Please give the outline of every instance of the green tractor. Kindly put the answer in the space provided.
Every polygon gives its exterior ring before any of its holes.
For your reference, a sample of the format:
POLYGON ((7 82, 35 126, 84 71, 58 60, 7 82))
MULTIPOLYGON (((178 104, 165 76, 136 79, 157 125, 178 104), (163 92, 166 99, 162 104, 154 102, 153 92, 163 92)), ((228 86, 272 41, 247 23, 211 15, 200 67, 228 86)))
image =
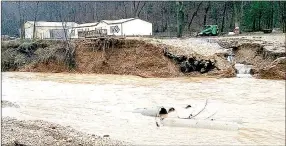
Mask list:
POLYGON ((218 34, 218 26, 216 25, 205 25, 204 28, 204 30, 199 33, 198 36, 217 36, 218 34))

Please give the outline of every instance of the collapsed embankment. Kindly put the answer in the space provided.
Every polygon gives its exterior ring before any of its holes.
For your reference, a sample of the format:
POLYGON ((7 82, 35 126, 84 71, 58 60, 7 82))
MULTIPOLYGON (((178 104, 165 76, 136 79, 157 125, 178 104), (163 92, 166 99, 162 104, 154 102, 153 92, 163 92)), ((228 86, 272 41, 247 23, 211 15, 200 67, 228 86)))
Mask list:
MULTIPOLYGON (((186 72, 182 71, 182 62, 178 62, 173 58, 167 57, 164 54, 164 48, 170 48, 170 46, 162 45, 156 45, 140 40, 105 38, 99 39, 77 40, 67 43, 60 41, 46 41, 26 42, 22 43, 16 42, 10 43, 12 42, 2 43, 2 50, 2 71, 18 71, 41 72, 71 72, 86 73, 109 74, 131 75, 135 75, 143 77, 175 77, 188 75, 189 76, 211 76, 230 77, 234 76, 234 69, 227 61, 216 55, 207 58, 199 55, 195 54, 198 69, 186 72), (206 61, 212 66, 205 65, 206 61)), ((188 65, 185 59, 184 65, 188 65)))
POLYGON ((174 77, 182 75, 177 67, 169 60, 163 56, 163 53, 161 48, 154 46, 143 41, 134 40, 116 39, 105 39, 83 40, 75 42, 76 46, 76 55, 77 65, 76 69, 78 72, 85 73, 113 74, 128 75, 136 75, 144 77, 174 77))
POLYGON ((75 56, 74 46, 73 46, 62 41, 47 41, 41 40, 36 42, 27 41, 23 42, 17 41, 2 42, 1 51, 2 51, 1 56, 1 71, 42 71, 41 68, 44 68, 50 72, 63 72, 72 69, 75 65, 74 55, 75 56))
MULTIPOLYGON (((251 65, 253 66, 252 71, 252 72, 256 78, 267 79, 286 79, 286 58, 285 45, 277 43, 271 43, 264 41, 255 41, 247 39, 220 39, 218 42, 222 47, 231 49, 233 51, 234 57, 233 61, 236 63, 251 65)), ((227 54, 224 55, 227 56, 227 54)))

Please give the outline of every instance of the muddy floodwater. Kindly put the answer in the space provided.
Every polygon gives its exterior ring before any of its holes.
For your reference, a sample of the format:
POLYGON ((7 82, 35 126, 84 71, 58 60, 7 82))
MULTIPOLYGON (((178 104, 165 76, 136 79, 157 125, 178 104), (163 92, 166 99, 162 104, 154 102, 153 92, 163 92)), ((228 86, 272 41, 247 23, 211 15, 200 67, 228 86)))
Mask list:
POLYGON ((112 139, 123 140, 134 144, 149 145, 204 145, 208 144, 215 145, 238 145, 242 144, 253 145, 285 145, 285 81, 269 80, 262 80, 250 78, 231 78, 225 79, 203 78, 172 78, 168 79, 150 78, 142 78, 133 76, 76 74, 50 74, 44 73, 6 72, 2 74, 2 99, 16 103, 20 108, 4 108, 1 116, 12 116, 22 120, 29 119, 39 119, 57 123, 66 126, 70 126, 78 130, 89 133, 99 135, 109 134, 112 139), (174 127, 156 127, 155 121, 154 117, 150 117, 135 113, 129 112, 134 109, 153 106, 168 105, 178 106, 187 104, 198 103, 204 103, 207 98, 213 105, 217 105, 219 110, 215 116, 217 120, 226 121, 239 121, 239 130, 235 131, 214 130, 206 129, 174 127))

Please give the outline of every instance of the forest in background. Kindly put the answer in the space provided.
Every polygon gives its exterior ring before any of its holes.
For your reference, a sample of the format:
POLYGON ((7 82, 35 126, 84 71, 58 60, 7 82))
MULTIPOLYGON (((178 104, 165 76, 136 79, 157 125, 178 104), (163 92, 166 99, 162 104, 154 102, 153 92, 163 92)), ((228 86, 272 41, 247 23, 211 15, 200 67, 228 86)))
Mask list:
POLYGON ((201 1, 144 1, 107 1, 103 2, 99 1, 80 2, 64 1, 38 1, 30 2, 18 1, 10 2, 6 1, 2 2, 1 15, 1 29, 2 35, 18 36, 23 23, 27 21, 59 21, 83 23, 96 22, 103 20, 109 20, 136 17, 151 22, 153 25, 153 31, 155 35, 178 36, 178 32, 182 35, 189 35, 193 33, 196 33, 202 29, 205 24, 218 25, 220 32, 225 32, 232 31, 235 26, 239 26, 242 32, 248 32, 259 31, 265 29, 279 28, 285 32, 286 30, 286 2, 282 1, 201 1))

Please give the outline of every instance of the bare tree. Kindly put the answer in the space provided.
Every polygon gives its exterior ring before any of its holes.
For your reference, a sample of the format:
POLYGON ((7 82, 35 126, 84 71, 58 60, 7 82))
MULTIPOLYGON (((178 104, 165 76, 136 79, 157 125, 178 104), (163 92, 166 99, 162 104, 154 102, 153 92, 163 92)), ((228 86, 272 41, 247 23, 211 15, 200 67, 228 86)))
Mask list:
POLYGON ((279 4, 278 2, 280 9, 281 13, 280 11, 281 15, 281 21, 282 27, 284 34, 286 31, 286 2, 283 2, 279 1, 279 4))
MULTIPOLYGON (((178 32, 172 27, 176 27, 177 23, 176 2, 172 1, 156 2, 145 2, 132 0, 134 1, 108 2, 102 2, 98 1, 94 2, 68 2, 69 6, 67 6, 67 2, 62 3, 60 2, 40 2, 38 6, 38 11, 34 5, 28 9, 27 6, 31 5, 31 2, 3 2, 2 14, 3 30, 2 32, 13 35, 20 32, 22 39, 24 38, 24 27, 23 29, 24 20, 35 20, 35 16, 37 15, 36 20, 55 21, 61 21, 57 12, 61 9, 55 8, 59 5, 64 5, 66 9, 60 10, 68 15, 66 21, 70 21, 73 20, 78 23, 90 22, 95 20, 112 19, 116 19, 132 17, 138 17, 143 18, 152 23, 155 33, 164 30, 168 29, 174 32, 178 32), (21 28, 21 31, 16 31, 14 30, 21 28), (12 10, 17 9, 16 13, 12 10)), ((258 30, 260 21, 260 28, 266 26, 270 28, 279 26, 285 30, 284 20, 285 16, 284 3, 283 1, 261 3, 263 7, 259 7, 259 2, 248 2, 244 1, 234 2, 222 2, 184 2, 184 21, 181 26, 185 25, 189 27, 183 27, 183 30, 199 29, 200 26, 194 26, 194 24, 199 23, 203 24, 214 23, 220 26, 220 30, 222 29, 225 31, 229 28, 243 24, 243 29, 248 29, 250 30, 253 25, 254 30, 258 30), (223 26, 222 28, 222 21, 224 21, 223 26)))
POLYGON ((203 2, 200 2, 197 6, 197 8, 193 14, 188 24, 188 29, 190 32, 190 28, 193 21, 195 17, 196 17, 200 7, 201 6, 203 2))
POLYGON ((132 7, 133 12, 133 16, 135 17, 139 17, 140 14, 142 10, 146 4, 146 2, 145 2, 139 1, 134 1, 132 2, 133 6, 133 9, 132 7), (143 4, 141 6, 140 8, 140 3, 142 2, 143 4))
POLYGON ((38 14, 37 16, 38 11, 38 7, 39 1, 37 1, 36 4, 35 14, 34 19, 33 32, 33 41, 36 37, 36 24, 37 18, 38 14))
POLYGON ((24 17, 22 13, 21 6, 20 0, 19 2, 18 0, 18 4, 19 16, 19 20, 20 34, 20 38, 22 41, 25 35, 24 26, 24 17))
POLYGON ((123 1, 123 5, 124 9, 123 7, 124 15, 124 17, 127 18, 128 17, 127 13, 127 9, 126 4, 127 6, 126 2, 123 1))
POLYGON ((97 6, 97 2, 94 2, 93 5, 93 19, 97 21, 99 20, 98 17, 98 11, 97 6))
POLYGON ((184 8, 183 3, 184 2, 180 1, 176 3, 177 7, 176 5, 177 9, 177 36, 178 38, 182 37, 183 26, 184 18, 184 8))
POLYGON ((225 31, 224 30, 225 20, 226 10, 227 6, 227 2, 225 0, 224 4, 223 15, 221 28, 221 32, 225 31))
POLYGON ((206 25, 207 20, 207 16, 209 9, 211 5, 211 1, 209 1, 207 7, 205 9, 204 19, 203 24, 206 25))

